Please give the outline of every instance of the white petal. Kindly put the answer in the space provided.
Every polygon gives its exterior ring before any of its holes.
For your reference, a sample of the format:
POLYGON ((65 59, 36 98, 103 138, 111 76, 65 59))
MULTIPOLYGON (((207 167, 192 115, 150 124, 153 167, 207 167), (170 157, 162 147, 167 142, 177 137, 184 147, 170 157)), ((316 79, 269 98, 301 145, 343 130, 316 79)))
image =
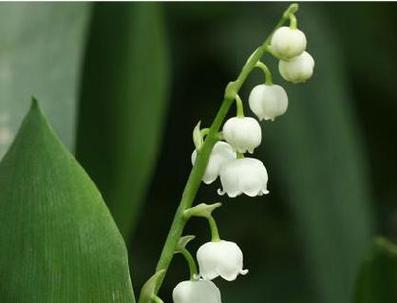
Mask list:
POLYGON ((295 83, 299 83, 304 82, 310 78, 311 78, 315 64, 314 60, 310 54, 304 51, 302 54, 287 61, 279 60, 279 71, 282 77, 286 80, 295 83))
POLYGON ((226 141, 231 144, 234 149, 240 153, 244 153, 248 151, 252 153, 255 148, 260 145, 261 141, 261 128, 257 120, 251 117, 233 117, 226 121, 223 127, 223 134, 226 141))
POLYGON ((242 193, 239 187, 240 161, 236 161, 242 159, 237 159, 226 164, 221 168, 220 173, 220 177, 223 190, 221 191, 227 193, 228 196, 233 198, 242 193))
POLYGON ((233 242, 221 240, 217 242, 210 242, 206 243, 200 247, 197 253, 197 258, 200 269, 200 275, 205 279, 213 279, 219 276, 229 281, 235 280, 239 274, 246 274, 247 270, 243 270, 243 255, 240 248, 233 242))
POLYGON ((241 179, 240 186, 241 191, 247 195, 251 197, 254 197, 260 195, 262 192, 262 183, 260 179, 256 178, 252 178, 246 177, 248 178, 241 179))
MULTIPOLYGON (((218 141, 215 145, 211 153, 208 164, 206 170, 202 179, 204 183, 209 184, 215 181, 219 174, 220 169, 223 165, 225 163, 236 158, 236 155, 231 146, 227 143, 222 141, 218 141)), ((197 153, 196 149, 192 154, 191 159, 193 165, 196 161, 197 153)))
POLYGON ((304 33, 298 29, 292 29, 289 27, 283 26, 285 27, 281 27, 275 31, 271 39, 270 47, 275 54, 279 57, 285 59, 289 59, 296 56, 300 55, 306 48, 307 42, 306 37, 304 33))
POLYGON ((211 280, 219 276, 218 267, 219 260, 220 258, 219 254, 221 253, 217 248, 219 242, 207 242, 200 247, 197 252, 197 260, 199 265, 200 271, 200 276, 205 279, 211 280))
POLYGON ((254 87, 251 92, 249 96, 249 105, 252 112, 257 116, 260 121, 264 119, 266 115, 264 111, 263 104, 264 95, 266 95, 265 90, 266 92, 266 85, 262 84, 254 87))
POLYGON ((173 302, 176 303, 221 303, 221 296, 220 292, 218 288, 212 281, 204 280, 191 280, 181 282, 174 288, 173 293, 173 302))
POLYGON ((254 87, 251 92, 249 98, 249 104, 251 109, 257 116, 261 121, 262 119, 269 120, 274 120, 278 116, 284 114, 287 109, 288 105, 288 97, 286 91, 281 86, 277 85, 268 85, 262 84, 254 87))
POLYGON ((220 171, 220 176, 222 187, 222 192, 225 192, 229 197, 233 198, 243 193, 251 197, 268 193, 267 187, 268 177, 266 168, 260 160, 246 157, 247 158, 233 160, 225 164, 220 171))

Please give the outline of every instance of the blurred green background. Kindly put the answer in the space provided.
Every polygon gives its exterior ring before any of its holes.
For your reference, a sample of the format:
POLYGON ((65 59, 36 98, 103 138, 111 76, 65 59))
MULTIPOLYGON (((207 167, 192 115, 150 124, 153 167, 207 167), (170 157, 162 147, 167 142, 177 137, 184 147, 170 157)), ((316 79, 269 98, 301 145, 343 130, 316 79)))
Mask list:
MULTIPOLYGON (((288 3, 74 3, 4 3, 0 4, 0 158, 8 148, 28 107, 31 94, 38 98, 57 132, 98 185, 129 247, 132 277, 136 293, 153 271, 190 169, 190 157, 193 147, 191 136, 193 127, 199 119, 208 126, 219 107, 225 85, 235 77, 249 55, 271 31, 288 3)), ((394 133, 397 108, 395 83, 397 63, 397 6, 393 4, 302 3, 298 14, 299 26, 308 36, 308 49, 316 61, 315 76, 305 85, 292 85, 279 78, 275 59, 268 56, 263 60, 271 66, 276 83, 283 85, 289 94, 290 106, 287 114, 273 123, 263 122, 263 144, 254 155, 264 161, 270 176, 269 187, 271 194, 264 197, 227 199, 216 195, 217 184, 202 187, 196 202, 222 201, 224 205, 216 214, 222 237, 239 243, 245 254, 245 264, 251 273, 233 283, 217 282, 222 290, 223 302, 303 302, 350 303, 356 273, 372 236, 382 234, 397 242, 397 141, 394 133)), ((177 282, 188 278, 187 269, 180 257, 176 256, 161 292, 165 302, 171 302, 170 293, 177 282)), ((193 250, 209 238, 207 224, 200 220, 192 220, 186 230, 199 236, 192 246, 193 250)), ((255 71, 242 91, 242 99, 247 99, 250 89, 263 78, 255 71)))

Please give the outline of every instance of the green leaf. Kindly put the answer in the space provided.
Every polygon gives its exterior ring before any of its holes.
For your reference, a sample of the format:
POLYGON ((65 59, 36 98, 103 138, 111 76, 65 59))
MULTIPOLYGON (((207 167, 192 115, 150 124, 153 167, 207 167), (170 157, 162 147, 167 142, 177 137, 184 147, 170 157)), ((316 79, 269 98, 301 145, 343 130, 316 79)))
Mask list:
POLYGON ((397 246, 386 239, 382 238, 377 238, 374 243, 370 254, 363 264, 361 270, 360 275, 357 281, 355 301, 357 303, 393 303, 397 302, 397 246))
POLYGON ((129 274, 126 248, 122 238, 100 194, 94 184, 72 156, 61 143, 43 115, 35 100, 31 109, 25 119, 13 144, 0 165, 0 302, 5 303, 57 303, 117 302, 134 303, 134 298, 129 274))
POLYGON ((33 94, 40 97, 42 105, 55 129, 69 149, 73 148, 75 138, 74 134, 75 130, 76 103, 77 99, 82 51, 85 44, 85 34, 88 22, 91 5, 84 3, 0 3, 0 10, 0 158, 4 155, 17 131, 25 113, 28 104, 27 98, 33 94))
POLYGON ((137 217, 156 162, 167 102, 168 70, 168 50, 166 46, 161 8, 155 3, 130 3, 125 5, 97 4, 94 10, 87 51, 83 81, 77 147, 77 157, 98 185, 125 239, 133 232, 137 217))

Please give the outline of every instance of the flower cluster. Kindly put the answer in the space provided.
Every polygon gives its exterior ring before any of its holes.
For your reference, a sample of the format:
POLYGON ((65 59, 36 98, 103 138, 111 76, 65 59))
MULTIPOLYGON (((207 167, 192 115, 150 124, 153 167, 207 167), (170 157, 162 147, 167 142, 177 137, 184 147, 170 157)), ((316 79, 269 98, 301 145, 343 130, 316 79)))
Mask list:
MULTIPOLYGON (((245 194, 252 197, 270 193, 267 189, 268 176, 266 168, 260 160, 243 155, 248 152, 252 154, 262 141, 262 134, 261 127, 258 121, 251 117, 245 117, 242 100, 236 93, 237 116, 227 120, 224 124, 222 132, 224 141, 218 141, 215 145, 211 154, 207 168, 202 180, 207 184, 214 182, 219 175, 222 186, 218 191, 219 195, 227 194, 231 199, 241 194, 245 194)), ((279 60, 279 70, 281 75, 285 80, 295 83, 303 82, 309 79, 313 74, 314 60, 306 51, 307 42, 305 34, 296 27, 296 19, 292 15, 290 27, 284 26, 277 29, 272 35, 268 49, 279 60)), ((249 107, 259 120, 274 120, 285 113, 288 107, 288 97, 285 90, 281 85, 273 84, 270 71, 263 62, 258 62, 256 66, 265 72, 265 83, 255 86, 250 93, 248 100, 249 107)), ((197 150, 192 153, 192 164, 196 162, 197 150)))
MULTIPOLYGON (((246 153, 252 154, 262 141, 262 130, 259 121, 266 120, 273 121, 287 111, 288 105, 288 95, 282 86, 273 83, 271 72, 263 62, 257 61, 254 65, 264 71, 265 81, 253 88, 249 95, 248 102, 249 107, 257 119, 244 116, 244 103, 236 91, 225 95, 232 103, 234 97, 236 104, 236 116, 229 119, 223 125, 222 132, 216 134, 217 141, 213 146, 202 180, 206 184, 212 183, 219 177, 222 187, 218 191, 219 195, 227 194, 231 198, 244 194, 251 197, 259 196, 270 193, 267 188, 268 178, 267 170, 261 160, 251 157, 245 157, 246 153)), ((236 243, 229 241, 222 240, 219 236, 215 220, 212 216, 212 211, 221 204, 217 203, 212 205, 200 204, 185 211, 186 216, 197 216, 207 218, 211 229, 212 241, 204 244, 197 250, 198 271, 194 259, 184 246, 178 250, 185 256, 191 270, 191 280, 178 283, 173 292, 174 303, 221 303, 221 295, 219 290, 212 280, 219 276, 228 281, 236 280, 237 276, 247 274, 249 270, 243 269, 243 253, 236 243)), ((267 51, 279 60, 279 74, 287 81, 294 83, 302 83, 312 77, 314 66, 314 61, 311 55, 306 51, 307 43, 305 34, 297 28, 297 21, 294 14, 295 10, 286 15, 290 20, 290 27, 283 26, 274 31, 269 44, 264 45, 267 51)), ((200 130, 200 122, 194 130, 193 137, 196 148, 191 157, 193 166, 200 154, 204 138, 212 131, 208 129, 200 130)))

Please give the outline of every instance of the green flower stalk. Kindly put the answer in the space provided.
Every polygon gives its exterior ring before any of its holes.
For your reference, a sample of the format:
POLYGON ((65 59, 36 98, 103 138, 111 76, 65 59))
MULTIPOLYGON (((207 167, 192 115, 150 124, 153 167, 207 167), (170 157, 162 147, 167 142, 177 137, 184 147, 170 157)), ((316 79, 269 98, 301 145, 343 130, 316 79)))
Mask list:
MULTIPOLYGON (((244 117, 244 104, 238 94, 250 73, 256 68, 261 69, 265 76, 265 84, 269 87, 273 86, 271 71, 261 60, 266 53, 273 55, 278 59, 285 58, 282 52, 287 48, 288 55, 298 56, 306 49, 306 44, 301 41, 299 46, 290 41, 285 44, 283 33, 278 33, 277 48, 272 47, 271 43, 273 34, 287 22, 290 21, 291 31, 297 30, 297 21, 295 15, 298 9, 298 4, 292 4, 286 10, 272 32, 265 40, 251 55, 242 68, 237 78, 226 86, 223 100, 210 128, 200 129, 200 123, 194 128, 193 139, 196 149, 192 156, 193 167, 189 176, 158 262, 154 276, 147 282, 141 292, 140 303, 147 303, 160 300, 157 296, 169 267, 175 252, 183 253, 190 268, 191 280, 182 282, 174 289, 174 299, 175 303, 184 302, 194 303, 205 302, 197 298, 189 298, 187 288, 191 289, 193 294, 201 287, 208 290, 208 303, 220 302, 220 296, 210 280, 219 275, 228 280, 234 280, 238 274, 248 273, 242 267, 242 253, 239 247, 233 242, 221 240, 215 220, 211 212, 221 204, 206 205, 202 204, 192 207, 198 190, 202 181, 208 184, 214 181, 219 175, 223 188, 222 193, 227 193, 229 197, 235 197, 243 193, 252 196, 267 194, 267 173, 266 169, 261 161, 253 158, 244 158, 244 152, 252 153, 261 141, 261 130, 259 124, 254 118, 244 117), (211 226, 212 241, 203 245, 198 256, 201 280, 197 280, 195 276, 197 270, 194 260, 188 251, 179 244, 187 238, 182 236, 185 225, 192 216, 205 217, 211 226), (229 124, 224 126, 222 134, 220 130, 225 118, 235 101, 237 108, 237 121, 239 130, 243 121, 246 132, 234 131, 236 127, 229 124), (236 262, 232 273, 228 272, 230 264, 219 264, 219 272, 212 271, 216 264, 228 259, 232 255, 236 262), (291 54, 289 47, 295 48, 291 54), (207 252, 215 250, 216 254, 207 252), (241 178, 245 179, 246 183, 242 182, 241 178)), ((283 103, 279 109, 277 91, 270 91, 277 96, 267 96, 268 92, 263 90, 255 95, 255 113, 262 119, 272 119, 286 111, 285 96, 281 95, 283 103), (266 106, 261 107, 264 101, 266 106)), ((283 71, 288 79, 292 82, 300 82, 304 76, 294 65, 294 70, 284 66, 283 71)))

